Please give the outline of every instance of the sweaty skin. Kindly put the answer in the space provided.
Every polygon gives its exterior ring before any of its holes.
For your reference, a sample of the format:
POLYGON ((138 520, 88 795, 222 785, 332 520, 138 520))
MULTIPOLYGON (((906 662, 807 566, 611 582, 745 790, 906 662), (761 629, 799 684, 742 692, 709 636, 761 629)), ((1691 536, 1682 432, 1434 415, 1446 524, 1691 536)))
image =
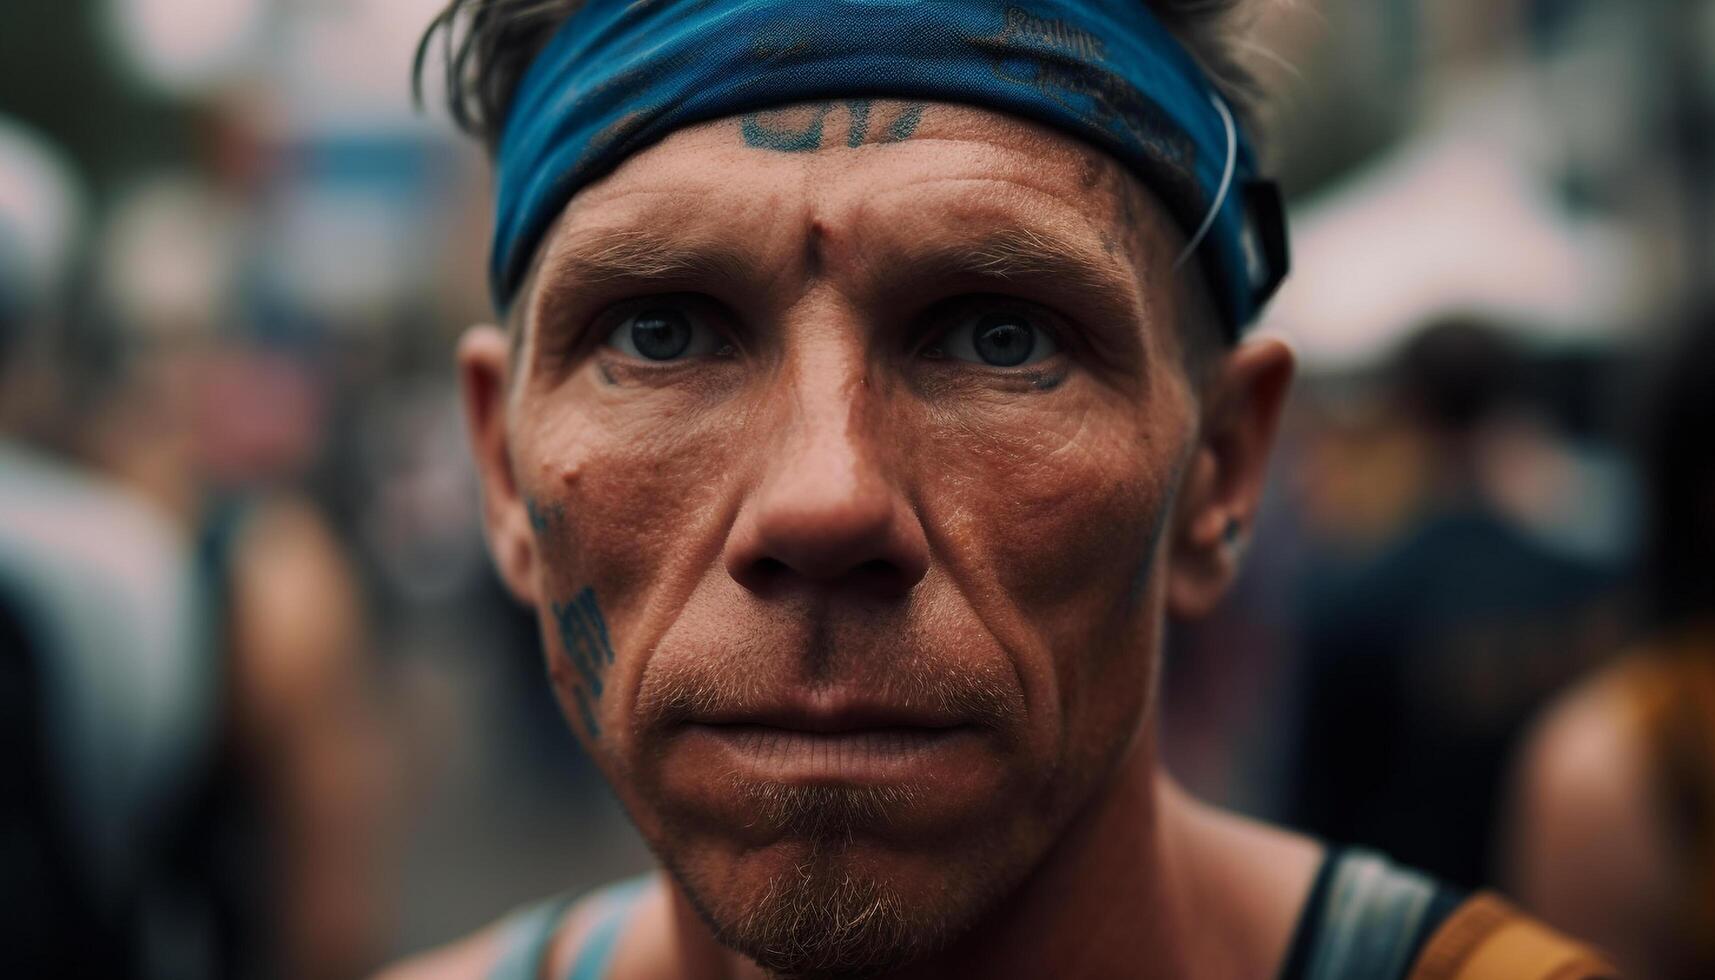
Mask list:
MULTIPOLYGON (((1200 357, 1191 341, 1209 313, 1201 288, 1172 269, 1184 238, 1152 197, 1106 157, 1056 133, 985 111, 951 105, 855 100, 782 109, 682 129, 578 194, 549 234, 518 302, 511 341, 495 328, 473 329, 460 353, 493 550, 510 589, 538 610, 555 689, 569 719, 667 870, 620 941, 615 976, 834 974, 1263 978, 1276 971, 1318 856, 1314 844, 1215 813, 1183 797, 1157 769, 1153 702, 1165 618, 1206 612, 1231 579, 1236 552, 1222 531, 1252 515, 1292 359, 1266 340, 1200 357)), ((478 976, 497 950, 489 934, 414 966, 425 975, 478 976)), ((552 975, 568 969, 590 917, 575 913, 557 938, 552 975)))

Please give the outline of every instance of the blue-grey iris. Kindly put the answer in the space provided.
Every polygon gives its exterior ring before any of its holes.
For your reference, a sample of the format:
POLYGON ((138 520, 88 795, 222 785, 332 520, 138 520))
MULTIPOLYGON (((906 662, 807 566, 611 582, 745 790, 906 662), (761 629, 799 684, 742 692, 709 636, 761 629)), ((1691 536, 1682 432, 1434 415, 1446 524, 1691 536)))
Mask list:
POLYGON ((1036 332, 1034 328, 1009 314, 995 314, 985 317, 977 324, 974 340, 974 349, 985 362, 995 366, 1010 367, 1024 363, 1030 356, 1036 345, 1036 332))
POLYGON ((692 338, 691 324, 683 314, 669 309, 645 310, 634 317, 630 328, 631 338, 635 348, 642 356, 652 360, 670 360, 683 354, 689 346, 692 338))

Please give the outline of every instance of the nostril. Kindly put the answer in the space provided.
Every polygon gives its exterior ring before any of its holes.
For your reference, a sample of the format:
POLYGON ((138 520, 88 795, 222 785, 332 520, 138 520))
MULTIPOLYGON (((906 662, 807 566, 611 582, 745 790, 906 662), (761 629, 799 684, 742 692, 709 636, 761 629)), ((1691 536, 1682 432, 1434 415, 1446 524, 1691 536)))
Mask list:
POLYGON ((908 590, 913 583, 904 569, 894 562, 884 559, 871 559, 852 566, 829 578, 807 577, 799 570, 779 559, 764 556, 752 561, 738 577, 743 585, 759 595, 771 596, 813 579, 825 587, 831 587, 873 597, 888 597, 897 596, 908 590))
POLYGON ((748 588, 759 593, 771 592, 778 584, 791 577, 791 570, 784 562, 772 557, 762 556, 749 563, 743 570, 740 580, 748 588))
POLYGON ((850 584, 855 590, 872 595, 892 595, 908 589, 910 584, 903 569, 893 562, 882 559, 873 559, 861 563, 846 573, 850 584))
POLYGON ((866 581, 895 578, 899 575, 899 569, 891 562, 881 559, 872 559, 861 563, 853 568, 850 574, 861 581, 866 581))

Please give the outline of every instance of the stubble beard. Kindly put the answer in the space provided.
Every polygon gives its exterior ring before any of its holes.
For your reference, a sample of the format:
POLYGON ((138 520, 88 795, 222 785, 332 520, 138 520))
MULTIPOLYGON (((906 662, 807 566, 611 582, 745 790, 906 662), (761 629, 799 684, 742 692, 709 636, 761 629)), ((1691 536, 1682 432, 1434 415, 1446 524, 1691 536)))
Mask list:
MULTIPOLYGON (((719 943, 748 957, 773 976, 795 980, 859 980, 882 975, 941 951, 985 913, 1006 890, 1005 883, 985 873, 973 873, 969 862, 950 863, 936 888, 906 888, 877 871, 862 851, 877 844, 863 836, 895 808, 909 805, 917 789, 909 787, 764 786, 749 787, 746 798, 757 807, 758 821, 784 828, 798 853, 790 868, 773 874, 742 898, 727 884, 703 880, 672 853, 657 853, 719 943)), ((989 861, 976 861, 974 866, 988 870, 989 861)))
MULTIPOLYGON (((667 798, 647 774, 638 782, 636 803, 654 819, 638 823, 659 859, 716 940, 778 977, 841 980, 882 975, 944 950, 1018 886, 1031 865, 1018 839, 1031 837, 1015 824, 997 834, 996 821, 1011 825, 1006 813, 973 814, 957 828, 940 828, 927 840, 913 826, 913 812, 942 795, 940 786, 908 782, 883 785, 796 785, 757 781, 735 772, 713 780, 747 817, 741 834, 710 826, 706 815, 667 798), (731 859, 701 852, 727 851, 734 837, 772 842, 731 859), (903 878, 889 867, 911 869, 903 878), (721 844, 708 845, 711 831, 721 844)), ((1025 713, 1022 692, 1003 661, 969 663, 919 650, 902 646, 897 657, 828 668, 840 676, 860 678, 884 703, 930 705, 1013 742, 1025 713)), ((723 660, 683 659, 656 666, 643 678, 637 698, 637 714, 650 731, 667 731, 686 721, 743 713, 772 696, 750 663, 770 661, 768 650, 752 655, 735 647, 723 660)), ((840 645, 835 635, 814 640, 814 649, 863 649, 863 643, 840 645)))

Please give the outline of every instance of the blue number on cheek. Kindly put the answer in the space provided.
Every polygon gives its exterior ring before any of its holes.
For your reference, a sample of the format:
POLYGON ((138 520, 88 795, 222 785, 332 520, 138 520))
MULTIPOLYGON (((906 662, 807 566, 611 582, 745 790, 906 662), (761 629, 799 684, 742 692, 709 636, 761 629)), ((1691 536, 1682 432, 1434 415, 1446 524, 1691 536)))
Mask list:
POLYGON ((576 669, 583 683, 574 687, 573 693, 583 722, 591 738, 599 738, 600 728, 595 716, 595 708, 604 692, 603 678, 607 669, 615 660, 605 620, 601 613, 593 588, 586 587, 568 602, 552 604, 551 609, 556 622, 563 650, 576 669))
POLYGON ((591 739, 600 739, 600 727, 594 716, 593 710, 584 689, 580 687, 574 689, 574 694, 579 710, 580 715, 585 725, 591 739))

